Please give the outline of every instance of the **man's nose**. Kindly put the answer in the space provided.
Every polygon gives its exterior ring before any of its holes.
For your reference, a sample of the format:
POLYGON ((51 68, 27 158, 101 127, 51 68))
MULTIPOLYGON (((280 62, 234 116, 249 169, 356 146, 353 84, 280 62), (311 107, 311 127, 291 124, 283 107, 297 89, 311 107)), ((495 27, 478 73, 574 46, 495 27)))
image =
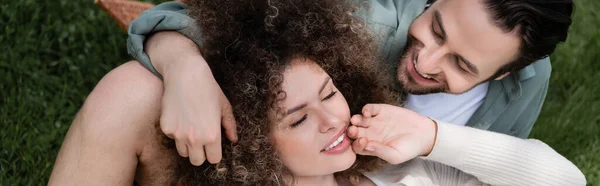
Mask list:
POLYGON ((447 59, 449 52, 448 48, 445 46, 435 46, 431 47, 423 48, 416 57, 416 61, 417 65, 415 67, 419 72, 430 75, 434 75, 438 74, 442 72, 442 65, 447 59))

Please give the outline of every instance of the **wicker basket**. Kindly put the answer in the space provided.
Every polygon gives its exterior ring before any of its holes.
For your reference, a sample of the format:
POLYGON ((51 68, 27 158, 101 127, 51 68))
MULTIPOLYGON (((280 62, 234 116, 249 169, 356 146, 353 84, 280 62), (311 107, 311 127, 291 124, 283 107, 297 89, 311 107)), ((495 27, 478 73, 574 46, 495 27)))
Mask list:
MULTIPOLYGON (((94 3, 103 9, 108 12, 111 18, 116 21, 122 30, 126 31, 130 23, 136 18, 144 11, 154 7, 153 4, 136 1, 128 0, 95 0, 94 3)), ((184 2, 183 0, 179 0, 180 2, 184 2)))
MULTIPOLYGON (((110 17, 117 22, 120 27, 123 31, 127 31, 129 24, 136 18, 144 11, 154 7, 154 4, 147 3, 131 0, 95 0, 94 3, 109 13, 110 17)), ((177 0, 177 1, 185 3, 185 0, 177 0)))

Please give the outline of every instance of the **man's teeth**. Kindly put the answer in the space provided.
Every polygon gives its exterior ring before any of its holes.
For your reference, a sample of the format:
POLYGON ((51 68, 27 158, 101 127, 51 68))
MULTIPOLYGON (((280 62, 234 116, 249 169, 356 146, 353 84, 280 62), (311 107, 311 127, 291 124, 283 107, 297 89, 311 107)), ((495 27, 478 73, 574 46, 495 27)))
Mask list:
POLYGON ((324 149, 325 151, 330 150, 330 149, 335 147, 340 144, 341 144, 341 143, 343 140, 345 136, 345 134, 343 134, 339 137, 337 137, 339 138, 335 140, 337 141, 335 141, 326 148, 324 149))
POLYGON ((425 74, 423 74, 420 72, 419 72, 417 67, 418 67, 417 63, 416 58, 413 58, 413 62, 415 70, 420 76, 426 79, 433 79, 432 77, 425 74))

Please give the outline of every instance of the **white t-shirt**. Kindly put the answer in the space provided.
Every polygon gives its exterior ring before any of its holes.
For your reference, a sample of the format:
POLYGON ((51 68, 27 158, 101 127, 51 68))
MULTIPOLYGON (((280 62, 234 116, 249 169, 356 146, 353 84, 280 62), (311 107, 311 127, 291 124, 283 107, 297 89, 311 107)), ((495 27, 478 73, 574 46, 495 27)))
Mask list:
POLYGON ((462 94, 456 95, 445 93, 439 93, 423 95, 418 95, 408 94, 404 107, 420 114, 424 116, 434 118, 441 121, 464 126, 479 107, 483 103, 487 93, 489 82, 485 82, 462 94))

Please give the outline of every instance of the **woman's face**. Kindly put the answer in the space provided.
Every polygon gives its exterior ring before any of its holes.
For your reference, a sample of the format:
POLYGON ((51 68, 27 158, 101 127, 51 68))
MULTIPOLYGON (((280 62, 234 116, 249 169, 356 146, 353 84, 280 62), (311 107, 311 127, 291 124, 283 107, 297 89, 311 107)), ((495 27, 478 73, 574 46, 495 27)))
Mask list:
POLYGON ((317 176, 330 174, 348 169, 354 163, 356 156, 350 146, 350 141, 346 135, 346 130, 349 124, 350 114, 349 107, 345 99, 335 86, 327 73, 319 66, 310 59, 295 59, 285 71, 282 89, 286 94, 286 98, 281 103, 283 115, 278 121, 273 111, 269 114, 274 124, 271 135, 280 158, 285 166, 291 171, 294 177, 317 176))

